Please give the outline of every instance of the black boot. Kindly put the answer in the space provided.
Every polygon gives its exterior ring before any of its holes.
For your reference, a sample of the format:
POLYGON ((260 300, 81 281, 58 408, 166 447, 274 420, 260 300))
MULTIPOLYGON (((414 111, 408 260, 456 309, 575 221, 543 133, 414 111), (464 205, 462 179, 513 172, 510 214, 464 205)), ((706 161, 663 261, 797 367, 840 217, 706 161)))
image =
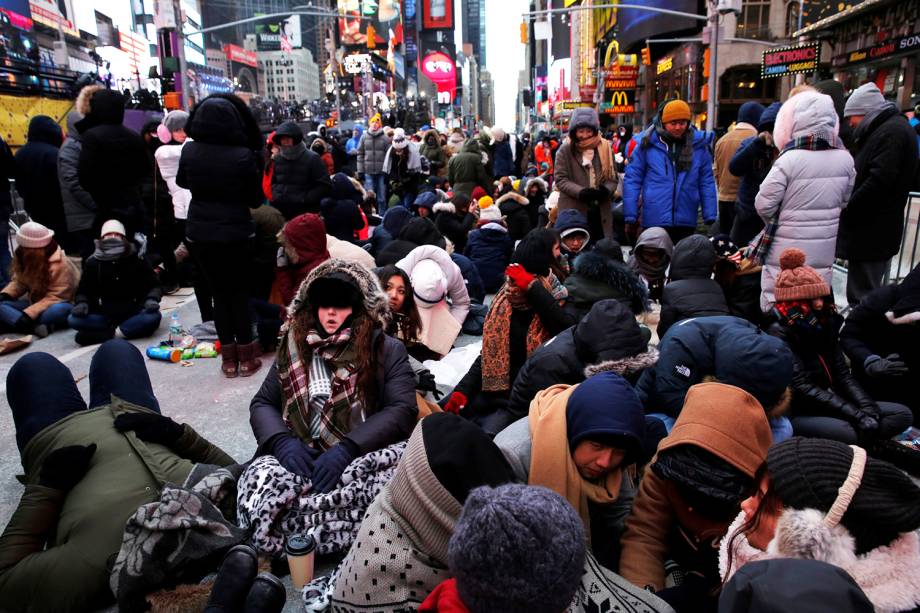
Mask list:
POLYGON ((102 330, 85 330, 77 331, 75 335, 75 342, 82 346, 100 344, 115 337, 115 328, 107 328, 102 330))
POLYGON ((246 598, 243 610, 244 613, 280 613, 286 603, 286 591, 282 582, 272 574, 266 573, 261 573, 256 578, 246 598))
POLYGON ((249 592, 257 573, 258 567, 257 555, 254 549, 247 545, 237 545, 229 550, 223 559, 204 613, 220 613, 239 612, 243 611, 243 602, 249 592))

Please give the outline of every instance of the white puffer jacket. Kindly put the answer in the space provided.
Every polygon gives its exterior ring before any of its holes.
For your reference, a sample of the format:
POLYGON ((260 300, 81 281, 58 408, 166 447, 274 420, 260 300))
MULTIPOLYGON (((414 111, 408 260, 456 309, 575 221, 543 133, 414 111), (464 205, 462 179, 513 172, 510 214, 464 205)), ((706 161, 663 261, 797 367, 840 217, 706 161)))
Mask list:
POLYGON ((192 196, 190 190, 179 187, 176 182, 176 177, 182 150, 184 143, 182 144, 169 144, 160 146, 155 153, 156 162, 161 175, 166 183, 173 202, 175 218, 179 220, 186 220, 189 206, 192 196))
MULTIPOLYGON (((855 180, 854 160, 841 144, 839 149, 816 151, 794 149, 781 154, 760 187, 755 203, 756 211, 765 220, 769 220, 779 208, 778 228, 762 272, 761 308, 766 312, 773 306, 775 280, 780 271, 779 256, 787 247, 797 247, 806 252, 808 265, 817 270, 830 286, 840 214, 848 202, 855 180)), ((776 144, 780 150, 791 140, 813 134, 837 140, 839 124, 831 97, 815 92, 802 92, 784 103, 777 117, 775 130, 776 144)))

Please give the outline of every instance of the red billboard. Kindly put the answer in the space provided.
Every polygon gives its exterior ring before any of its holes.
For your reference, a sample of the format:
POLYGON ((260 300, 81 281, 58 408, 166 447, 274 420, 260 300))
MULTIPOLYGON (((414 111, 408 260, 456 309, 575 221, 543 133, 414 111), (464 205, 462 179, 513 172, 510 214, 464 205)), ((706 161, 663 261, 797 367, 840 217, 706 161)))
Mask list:
POLYGON ((231 44, 226 44, 224 47, 224 51, 229 61, 238 63, 253 67, 257 67, 258 65, 257 56, 255 52, 245 50, 244 48, 231 44))
POLYGON ((453 16, 453 0, 422 0, 422 30, 453 29, 454 25, 453 16))

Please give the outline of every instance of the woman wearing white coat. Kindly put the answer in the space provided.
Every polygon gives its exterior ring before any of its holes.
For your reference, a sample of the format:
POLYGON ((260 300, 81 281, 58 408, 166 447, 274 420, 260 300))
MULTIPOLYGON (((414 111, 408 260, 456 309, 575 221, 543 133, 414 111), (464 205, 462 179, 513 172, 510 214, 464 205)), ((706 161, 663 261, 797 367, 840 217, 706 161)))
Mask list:
POLYGON ((840 214, 847 204, 854 184, 855 174, 853 158, 838 139, 839 121, 831 98, 815 91, 804 91, 784 102, 776 119, 774 132, 775 146, 782 152, 761 185, 755 200, 756 211, 766 222, 778 213, 778 226, 762 272, 760 305, 764 312, 770 311, 775 301, 773 289, 776 277, 780 272, 779 256, 787 247, 797 247, 805 251, 809 264, 819 272, 830 286, 840 214))
POLYGON ((190 190, 179 187, 176 182, 176 177, 179 165, 182 149, 187 139, 185 129, 189 114, 184 111, 175 110, 168 113, 159 127, 157 133, 163 145, 156 150, 155 157, 161 175, 166 183, 173 202, 175 219, 179 222, 181 234, 179 238, 184 238, 184 227, 191 198, 190 190))

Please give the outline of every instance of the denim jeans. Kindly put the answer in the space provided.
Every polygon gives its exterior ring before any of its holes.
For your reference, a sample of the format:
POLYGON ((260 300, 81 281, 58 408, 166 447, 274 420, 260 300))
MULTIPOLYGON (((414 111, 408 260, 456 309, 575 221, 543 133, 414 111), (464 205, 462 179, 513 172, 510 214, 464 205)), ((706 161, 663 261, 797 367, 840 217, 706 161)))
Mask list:
MULTIPOLYGON (((71 303, 64 302, 57 303, 47 308, 39 317, 35 324, 41 324, 52 325, 57 328, 66 327, 68 317, 73 307, 71 303)), ((11 328, 21 316, 26 308, 30 306, 31 302, 24 300, 0 302, 0 324, 11 328)))
POLYGON ((373 173, 375 174, 366 173, 364 180, 365 189, 374 191, 377 199, 377 214, 382 215, 386 212, 387 208, 386 179, 386 175, 382 173, 373 173))
POLYGON ((83 317, 69 316, 67 321, 70 327, 77 331, 102 332, 119 327, 126 339, 146 338, 154 334, 158 328, 162 317, 159 311, 152 313, 142 311, 120 322, 114 322, 102 314, 90 314, 83 317))
MULTIPOLYGON (((20 450, 41 430, 78 411, 85 410, 87 406, 78 390, 72 373, 55 357, 42 351, 23 355, 11 368, 7 377, 7 399, 10 406, 15 426, 17 444, 20 450)), ((138 349, 124 339, 109 340, 99 347, 92 359, 89 372, 90 401, 89 408, 95 408, 109 403, 112 395, 160 413, 160 407, 154 395, 143 357, 138 349)))
MULTIPOLYGON (((788 417, 779 416, 781 417, 768 418, 774 444, 791 438, 793 434, 793 426, 788 417)), ((655 418, 664 423, 668 433, 673 429, 676 419, 663 413, 651 413, 647 417, 655 418)))

